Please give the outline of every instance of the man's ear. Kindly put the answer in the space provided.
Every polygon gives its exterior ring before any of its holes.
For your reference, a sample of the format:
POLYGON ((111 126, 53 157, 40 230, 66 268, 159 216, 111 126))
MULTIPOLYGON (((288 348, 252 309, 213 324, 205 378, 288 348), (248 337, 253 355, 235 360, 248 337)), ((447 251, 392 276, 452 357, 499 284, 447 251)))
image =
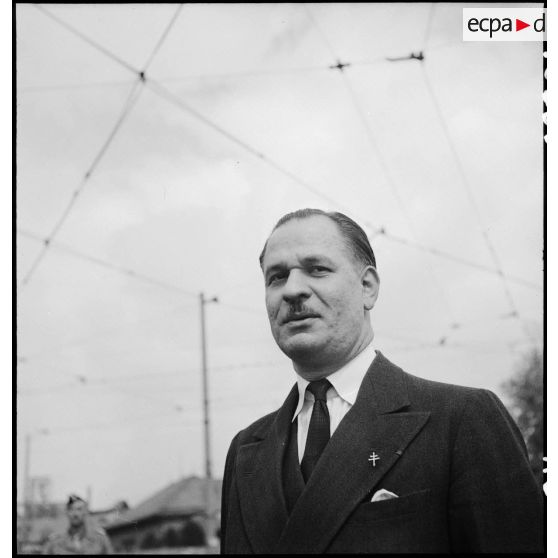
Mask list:
POLYGON ((377 270, 372 266, 368 266, 363 270, 361 282, 363 291, 363 300, 364 308, 369 311, 374 307, 379 293, 380 279, 377 270))

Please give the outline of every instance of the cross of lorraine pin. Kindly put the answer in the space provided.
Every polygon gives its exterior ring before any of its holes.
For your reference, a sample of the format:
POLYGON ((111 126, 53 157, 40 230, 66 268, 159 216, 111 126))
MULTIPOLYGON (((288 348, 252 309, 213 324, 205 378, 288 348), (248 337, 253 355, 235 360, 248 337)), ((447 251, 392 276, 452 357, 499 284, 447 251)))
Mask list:
POLYGON ((370 461, 372 462, 372 466, 375 467, 376 465, 376 461, 380 460, 380 457, 374 452, 369 456, 368 460, 370 463, 370 461))

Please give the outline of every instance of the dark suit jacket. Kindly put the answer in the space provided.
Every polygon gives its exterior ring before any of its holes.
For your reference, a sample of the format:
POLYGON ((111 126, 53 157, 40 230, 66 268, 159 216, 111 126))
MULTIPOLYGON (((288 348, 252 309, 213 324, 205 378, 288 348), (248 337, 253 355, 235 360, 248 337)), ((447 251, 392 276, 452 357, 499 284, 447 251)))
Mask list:
POLYGON ((290 553, 543 552, 543 497, 530 468, 521 434, 499 399, 492 392, 429 381, 407 374, 378 353, 363 381, 355 403, 333 434, 303 492, 289 517, 282 486, 282 464, 298 394, 296 384, 279 410, 264 417, 242 431, 233 439, 226 461, 223 487, 221 536, 223 553, 290 553), (381 488, 394 492, 399 498, 371 503, 369 498, 381 488), (380 457, 374 467, 369 459, 373 451, 380 457))

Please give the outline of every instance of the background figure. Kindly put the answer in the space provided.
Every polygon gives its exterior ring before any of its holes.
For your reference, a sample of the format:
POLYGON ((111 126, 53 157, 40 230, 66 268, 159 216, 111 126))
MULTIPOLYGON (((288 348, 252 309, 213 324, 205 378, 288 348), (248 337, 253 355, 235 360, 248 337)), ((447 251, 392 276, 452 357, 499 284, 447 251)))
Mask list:
POLYGON ((112 548, 109 540, 103 529, 90 529, 88 518, 88 507, 86 501, 77 495, 70 495, 67 504, 67 513, 69 525, 65 532, 52 535, 45 547, 44 554, 112 554, 112 548))

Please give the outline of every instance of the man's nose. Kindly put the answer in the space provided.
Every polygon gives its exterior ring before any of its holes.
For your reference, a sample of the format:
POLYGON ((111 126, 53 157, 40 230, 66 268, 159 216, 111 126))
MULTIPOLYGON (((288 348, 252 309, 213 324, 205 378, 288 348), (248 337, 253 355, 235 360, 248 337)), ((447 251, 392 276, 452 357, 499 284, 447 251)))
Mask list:
POLYGON ((283 287, 283 298, 286 302, 291 303, 297 300, 310 297, 311 291, 303 273, 299 270, 295 269, 290 272, 286 281, 283 287))

